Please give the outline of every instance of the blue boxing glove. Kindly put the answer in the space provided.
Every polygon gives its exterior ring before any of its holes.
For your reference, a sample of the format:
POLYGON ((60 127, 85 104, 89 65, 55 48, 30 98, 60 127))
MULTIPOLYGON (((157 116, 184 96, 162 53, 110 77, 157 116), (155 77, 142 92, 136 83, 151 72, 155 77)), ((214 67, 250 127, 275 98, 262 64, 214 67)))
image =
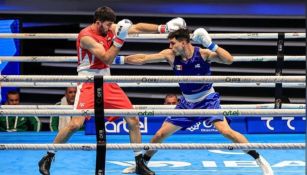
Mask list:
POLYGON ((217 44, 213 43, 211 38, 207 31, 203 28, 200 28, 196 29, 193 33, 192 40, 199 44, 201 44, 205 47, 214 52, 217 50, 218 46, 217 44))

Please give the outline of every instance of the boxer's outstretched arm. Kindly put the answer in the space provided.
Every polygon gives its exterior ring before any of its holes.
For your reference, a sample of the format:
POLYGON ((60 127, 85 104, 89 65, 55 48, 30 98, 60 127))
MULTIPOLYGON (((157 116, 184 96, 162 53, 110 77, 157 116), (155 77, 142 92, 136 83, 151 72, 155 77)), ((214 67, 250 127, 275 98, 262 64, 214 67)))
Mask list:
MULTIPOLYGON (((144 23, 139 23, 132 25, 133 26, 129 29, 128 34, 148 33, 167 33, 172 32, 181 28, 186 28, 186 23, 184 19, 179 17, 175 18, 174 18, 166 23, 167 24, 156 25, 158 24, 144 23)), ((113 33, 115 30, 115 24, 113 24, 112 27, 113 33)))
POLYGON ((171 50, 170 49, 166 49, 158 53, 152 54, 138 54, 127 56, 125 56, 124 61, 125 59, 125 63, 129 64, 133 64, 140 65, 148 63, 154 63, 161 62, 165 61, 165 60, 169 62, 173 60, 173 54, 171 50))

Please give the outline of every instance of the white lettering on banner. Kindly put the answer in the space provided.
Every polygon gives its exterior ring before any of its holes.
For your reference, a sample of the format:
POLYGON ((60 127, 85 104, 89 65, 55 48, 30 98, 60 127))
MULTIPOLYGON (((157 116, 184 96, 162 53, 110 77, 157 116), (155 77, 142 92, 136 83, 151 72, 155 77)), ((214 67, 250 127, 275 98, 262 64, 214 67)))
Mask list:
POLYGON ((140 123, 139 121, 141 133, 148 133, 147 121, 147 117, 144 118, 144 123, 140 121, 140 123))
MULTIPOLYGON (((281 117, 281 118, 282 121, 286 121, 286 126, 291 130, 295 131, 296 129, 296 127, 292 125, 292 123, 291 122, 295 120, 295 117, 281 117)), ((266 121, 266 125, 269 130, 274 130, 276 129, 272 126, 271 125, 271 121, 277 120, 279 119, 275 119, 272 117, 261 117, 261 120, 265 120, 266 121)), ((300 117, 300 119, 305 120, 306 120, 306 117, 300 117)))
POLYGON ((266 120, 266 125, 269 130, 274 130, 274 129, 270 124, 270 122, 275 118, 271 117, 261 117, 261 120, 266 120))
POLYGON ((295 161, 291 160, 293 161, 283 161, 273 165, 272 167, 287 167, 291 166, 291 167, 295 166, 299 166, 304 167, 306 163, 303 161, 295 161))
POLYGON ((117 133, 117 127, 115 122, 111 122, 107 121, 106 123, 105 121, 105 128, 107 133, 117 133))
MULTIPOLYGON (((119 133, 123 130, 124 132, 129 133, 128 127, 126 122, 123 118, 122 121, 118 122, 119 123, 111 122, 107 121, 105 124, 107 134, 108 133, 119 133)), ((140 129, 141 133, 147 133, 148 131, 148 126, 147 117, 144 117, 144 122, 140 121, 140 129)))
POLYGON ((149 118, 145 117, 144 118, 144 123, 140 121, 141 125, 140 123, 140 132, 143 133, 148 133, 148 124, 147 119, 149 118))
POLYGON ((257 163, 255 162, 257 161, 224 161, 225 168, 226 167, 258 167, 257 163))
POLYGON ((203 168, 204 167, 217 167, 217 165, 215 161, 202 161, 203 168))
POLYGON ((125 132, 129 132, 128 127, 127 129, 127 124, 125 120, 122 121, 117 124, 117 130, 118 134, 121 130, 120 129, 122 124, 122 127, 125 132))
MULTIPOLYGON (((148 166, 151 167, 168 167, 175 168, 191 166, 193 164, 192 163, 184 161, 150 161, 148 166)), ((254 161, 237 161, 231 160, 233 161, 223 161, 225 166, 226 167, 230 168, 245 167, 249 167, 253 168, 254 167, 258 167, 257 163, 254 161)), ((306 161, 297 160, 293 160, 289 161, 281 161, 271 166, 280 168, 287 167, 304 167, 306 163, 304 162, 306 161)), ((216 161, 201 161, 204 168, 216 168, 221 166, 224 164, 217 164, 216 161)), ((109 163, 121 166, 127 167, 135 164, 135 162, 133 161, 106 161, 109 163)))
POLYGON ((282 117, 282 120, 287 120, 287 127, 292 130, 295 130, 295 127, 291 125, 291 121, 295 120, 294 119, 294 117, 282 117))

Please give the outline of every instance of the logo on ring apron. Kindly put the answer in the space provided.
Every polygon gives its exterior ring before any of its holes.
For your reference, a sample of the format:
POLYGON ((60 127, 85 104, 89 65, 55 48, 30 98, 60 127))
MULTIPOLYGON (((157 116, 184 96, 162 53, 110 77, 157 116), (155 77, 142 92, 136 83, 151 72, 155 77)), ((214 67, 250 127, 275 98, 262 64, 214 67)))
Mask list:
MULTIPOLYGON (((106 122, 105 124, 107 134, 108 133, 129 133, 128 125, 124 119, 119 120, 114 122, 106 122)), ((147 117, 144 117, 144 118, 143 122, 140 117, 140 129, 141 133, 147 133, 148 131, 148 126, 147 117)))

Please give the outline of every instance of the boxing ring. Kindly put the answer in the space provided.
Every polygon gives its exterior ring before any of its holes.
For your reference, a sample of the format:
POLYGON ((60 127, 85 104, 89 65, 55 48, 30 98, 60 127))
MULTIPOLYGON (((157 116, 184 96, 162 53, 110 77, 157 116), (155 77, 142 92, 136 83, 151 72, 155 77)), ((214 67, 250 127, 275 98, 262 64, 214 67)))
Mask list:
MULTIPOLYGON (((250 157, 237 150, 233 151, 213 149, 207 150, 160 150, 150 163, 149 165, 157 174, 166 175, 185 175, 191 172, 196 175, 208 174, 229 175, 244 175, 248 174, 258 175, 262 174, 260 170, 250 157)), ((58 151, 55 160, 52 165, 51 174, 55 175, 70 174, 94 174, 95 170, 95 151, 58 151)), ((12 174, 16 175, 29 174, 39 174, 37 168, 37 163, 45 151, 33 151, 29 150, 25 151, 9 150, 11 151, 0 151, 0 164, 1 174, 12 174)), ((277 150, 267 149, 269 150, 258 150, 271 164, 275 174, 282 175, 304 175, 305 167, 304 150, 277 150)), ((0 136, 1 143, 12 143, 19 144, 23 143, 40 144, 51 144, 57 132, 39 132, 29 133, 1 133, 0 136)), ((131 150, 107 150, 106 174, 111 175, 116 175, 121 174, 121 171, 134 163, 133 159, 134 155, 131 150)), ((303 134, 280 134, 276 135, 272 134, 268 135, 258 134, 247 135, 247 137, 251 142, 264 143, 288 142, 295 143, 302 143, 305 139, 303 134)), ((182 138, 190 137, 183 142, 192 143, 200 142, 205 143, 230 143, 221 134, 206 134, 204 135, 174 135, 168 138, 165 143, 178 143, 182 142, 182 138)), ((68 143, 88 143, 95 144, 95 135, 86 135, 82 132, 76 132, 68 143)), ((108 135, 107 140, 108 143, 129 143, 129 137, 126 135, 108 135)), ((148 143, 152 136, 150 135, 143 135, 143 143, 148 143)))
MULTIPOLYGON (((305 162, 304 158, 305 148, 305 134, 256 135, 256 134, 246 135, 251 143, 247 144, 235 144, 231 143, 221 135, 173 135, 164 144, 148 144, 151 136, 143 136, 143 144, 129 144, 129 136, 114 135, 105 137, 107 145, 100 145, 95 140, 95 136, 86 136, 80 132, 74 134, 68 144, 51 144, 56 134, 52 132, 43 132, 39 133, 0 133, 0 157, 6 157, 0 160, 0 168, 3 174, 38 174, 37 163, 47 149, 59 150, 56 157, 60 163, 54 162, 51 170, 51 174, 95 174, 95 151, 101 153, 106 148, 106 160, 100 161, 107 166, 104 170, 107 175, 120 174, 122 170, 134 162, 132 148, 141 148, 145 150, 154 148, 160 150, 148 165, 158 174, 176 175, 191 174, 214 174, 227 175, 232 174, 239 175, 254 174, 252 175, 262 174, 255 161, 241 152, 242 149, 257 149, 270 163, 275 173, 279 175, 305 175, 305 162), (185 149, 179 152, 178 149, 185 149), (182 138, 186 138, 183 143, 182 138)), ((282 76, 277 74, 276 76, 212 76, 208 77, 186 76, 107 76, 103 77, 97 76, 28 76, 0 75, 1 86, 38 87, 65 87, 74 86, 80 82, 93 82, 100 85, 104 82, 117 82, 122 87, 178 87, 178 82, 189 83, 212 82, 221 87, 268 87, 285 88, 290 87, 305 88, 305 76, 282 76)), ((11 107, 4 105, 0 107, 0 116, 13 115, 26 116, 30 114, 38 116, 54 115, 69 116, 86 116, 90 115, 107 116, 129 116, 138 115, 150 117, 165 115, 187 116, 191 117, 201 115, 205 116, 220 115, 231 117, 236 116, 275 116, 305 116, 305 104, 282 104, 278 102, 271 104, 247 105, 223 105, 222 109, 208 110, 180 110, 170 109, 174 106, 144 105, 136 105, 134 110, 128 109, 106 109, 102 111, 97 109, 73 110, 71 106, 34 105, 11 107)), ((262 33, 233 34, 211 34, 213 39, 275 39, 282 40, 287 39, 306 38, 305 33, 288 33, 282 34, 262 33)), ((51 62, 77 62, 76 57, 26 56, 22 57, 0 57, 0 61, 51 62)), ((235 56, 233 61, 306 61, 304 56, 286 56, 277 54, 277 56, 235 56)), ((43 39, 75 39, 78 34, 0 34, 0 38, 43 39)), ((165 39, 167 35, 159 34, 141 34, 128 36, 128 41, 147 39, 165 39)), ((95 103, 99 103, 99 94, 95 95, 95 103)), ((104 130, 103 126, 96 131, 104 130)))

